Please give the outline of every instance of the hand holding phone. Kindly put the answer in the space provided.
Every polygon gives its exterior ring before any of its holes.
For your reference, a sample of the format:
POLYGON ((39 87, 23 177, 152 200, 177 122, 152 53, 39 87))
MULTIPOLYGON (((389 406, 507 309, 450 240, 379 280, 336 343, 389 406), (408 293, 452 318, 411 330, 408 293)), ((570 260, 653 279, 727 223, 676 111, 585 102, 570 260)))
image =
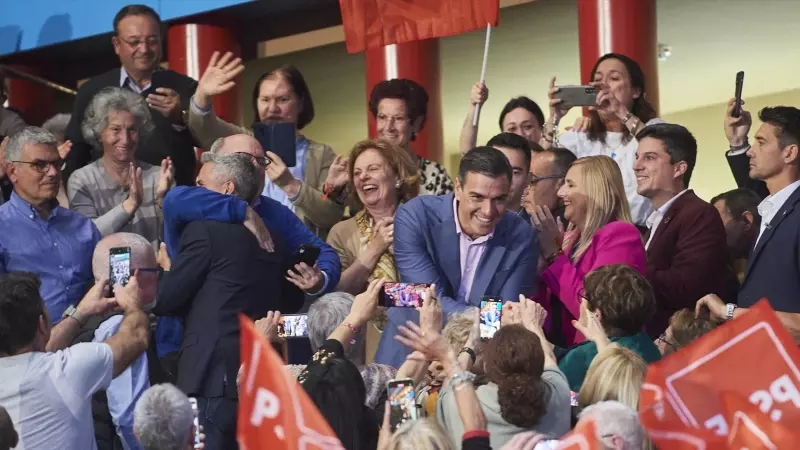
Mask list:
POLYGON ((415 388, 411 379, 406 378, 404 379, 398 379, 390 380, 387 385, 388 400, 390 405, 390 422, 392 433, 403 423, 410 420, 417 420, 418 416, 415 388))
POLYGON ((562 100, 556 107, 566 109, 574 107, 596 106, 597 91, 596 87, 587 85, 569 85, 567 86, 555 86, 559 90, 553 94, 553 97, 562 100))
POLYGON ((309 267, 313 268, 321 252, 321 248, 312 245, 302 244, 295 253, 289 269, 296 273, 298 272, 294 268, 297 264, 304 263, 309 267))
POLYGON ((425 284, 386 282, 383 287, 383 289, 380 293, 379 305, 386 307, 402 307, 417 308, 422 306, 427 288, 431 285, 425 284))
POLYGON ((194 448, 200 448, 202 443, 200 427, 199 420, 199 412, 197 399, 193 397, 189 398, 194 417, 193 419, 194 437, 194 448))
POLYGON ((258 122, 253 127, 254 136, 262 146, 265 152, 271 152, 278 156, 287 167, 293 167, 297 165, 296 154, 296 135, 295 124, 288 122, 258 122))
POLYGON ((490 299, 481 301, 480 314, 480 338, 492 338, 499 329, 501 325, 503 303, 504 302, 490 299))
POLYGON ((280 318, 278 328, 278 335, 281 337, 291 338, 298 337, 308 337, 308 318, 307 314, 295 314, 293 315, 282 315, 280 318))
POLYGON ((131 251, 130 247, 114 247, 109 250, 109 283, 111 296, 114 297, 113 289, 114 285, 119 284, 123 286, 127 285, 131 275, 131 251))
POLYGON ((731 116, 737 118, 741 116, 742 110, 742 91, 743 87, 744 71, 739 71, 736 76, 735 93, 735 104, 731 116))

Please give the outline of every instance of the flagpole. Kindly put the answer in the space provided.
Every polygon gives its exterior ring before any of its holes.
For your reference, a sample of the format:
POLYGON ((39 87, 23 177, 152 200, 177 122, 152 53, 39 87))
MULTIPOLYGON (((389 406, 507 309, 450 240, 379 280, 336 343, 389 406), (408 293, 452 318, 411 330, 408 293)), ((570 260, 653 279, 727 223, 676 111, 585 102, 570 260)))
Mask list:
MULTIPOLYGON (((486 33, 485 44, 480 80, 481 84, 485 84, 485 80, 488 58, 489 49, 490 43, 491 31, 492 29, 491 24, 487 24, 486 33)), ((478 124, 481 106, 480 104, 477 104, 473 116, 473 127, 477 127, 478 124)))

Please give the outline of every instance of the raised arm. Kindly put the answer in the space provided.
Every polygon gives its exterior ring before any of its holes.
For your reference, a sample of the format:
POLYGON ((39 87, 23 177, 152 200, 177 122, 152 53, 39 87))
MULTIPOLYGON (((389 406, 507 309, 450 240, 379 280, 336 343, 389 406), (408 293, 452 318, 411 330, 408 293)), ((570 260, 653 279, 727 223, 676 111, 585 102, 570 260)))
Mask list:
POLYGON ((324 182, 327 178, 329 170, 335 159, 336 155, 330 147, 325 144, 323 151, 320 172, 317 178, 319 185, 312 185, 305 181, 301 182, 296 195, 289 195, 296 208, 302 210, 304 217, 321 229, 327 230, 331 228, 343 218, 345 206, 328 197, 324 196, 322 191, 324 182))
POLYGON ((139 287, 136 275, 132 276, 127 286, 114 285, 115 297, 119 306, 123 311, 123 319, 116 334, 104 341, 112 350, 114 362, 113 367, 113 377, 117 377, 123 372, 141 355, 145 352, 149 344, 150 322, 147 314, 142 310, 139 295, 139 287))
POLYGON ((483 105, 488 98, 489 91, 485 84, 479 81, 474 84, 472 88, 470 101, 466 118, 462 127, 459 139, 459 149, 462 155, 476 146, 478 129, 477 125, 473 126, 474 120, 473 120, 477 105, 483 105))

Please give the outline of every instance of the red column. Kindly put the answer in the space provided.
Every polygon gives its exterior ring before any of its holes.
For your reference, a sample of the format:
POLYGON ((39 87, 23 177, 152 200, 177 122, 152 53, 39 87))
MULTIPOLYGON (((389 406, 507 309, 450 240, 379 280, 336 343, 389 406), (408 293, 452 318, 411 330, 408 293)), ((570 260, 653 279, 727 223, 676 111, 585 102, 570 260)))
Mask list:
MULTIPOLYGON (((203 24, 177 24, 169 26, 167 34, 167 53, 169 69, 189 76, 198 80, 207 66, 214 51, 218 51, 222 54, 229 51, 238 56, 242 55, 238 37, 235 32, 227 28, 203 24)), ((238 82, 235 87, 226 93, 213 97, 213 106, 216 114, 225 120, 234 123, 238 123, 241 116, 241 110, 239 104, 240 86, 238 82)))
MULTIPOLYGON (((8 84, 8 106, 19 111, 22 117, 28 125, 40 126, 49 118, 56 113, 55 98, 55 91, 49 87, 41 85, 25 79, 14 77, 7 74, 8 84)), ((44 75, 41 70, 35 67, 23 66, 12 66, 17 70, 31 74, 40 76, 44 75)))
MULTIPOLYGON (((425 126, 412 145, 416 154, 429 159, 441 161, 443 144, 442 139, 439 50, 437 38, 428 40, 392 45, 376 49, 370 49, 365 52, 367 83, 367 102, 374 86, 378 83, 387 79, 404 78, 413 80, 425 88, 429 97, 425 126)), ((373 138, 377 137, 376 124, 375 119, 368 110, 369 136, 373 138)))
POLYGON ((579 41, 581 76, 583 84, 589 82, 592 67, 600 56, 611 52, 623 54, 637 61, 645 74, 646 89, 646 99, 658 112, 659 106, 658 77, 656 0, 578 0, 579 41))

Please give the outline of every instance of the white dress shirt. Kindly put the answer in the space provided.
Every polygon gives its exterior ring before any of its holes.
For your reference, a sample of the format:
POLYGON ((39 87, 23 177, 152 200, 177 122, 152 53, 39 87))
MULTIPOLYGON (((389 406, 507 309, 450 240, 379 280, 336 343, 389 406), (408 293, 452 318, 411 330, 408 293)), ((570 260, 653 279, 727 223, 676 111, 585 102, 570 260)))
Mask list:
POLYGON ((652 212, 648 217, 646 221, 646 225, 650 231, 648 240, 645 245, 645 250, 647 250, 656 232, 656 230, 666 214, 669 208, 674 202, 677 199, 686 192, 688 191, 688 189, 684 189, 660 207, 652 212))
POLYGON ((758 211, 762 219, 758 238, 756 241, 756 245, 765 231, 770 225, 770 223, 777 213, 788 199, 800 186, 800 179, 782 189, 776 193, 768 196, 758 205, 758 211))

